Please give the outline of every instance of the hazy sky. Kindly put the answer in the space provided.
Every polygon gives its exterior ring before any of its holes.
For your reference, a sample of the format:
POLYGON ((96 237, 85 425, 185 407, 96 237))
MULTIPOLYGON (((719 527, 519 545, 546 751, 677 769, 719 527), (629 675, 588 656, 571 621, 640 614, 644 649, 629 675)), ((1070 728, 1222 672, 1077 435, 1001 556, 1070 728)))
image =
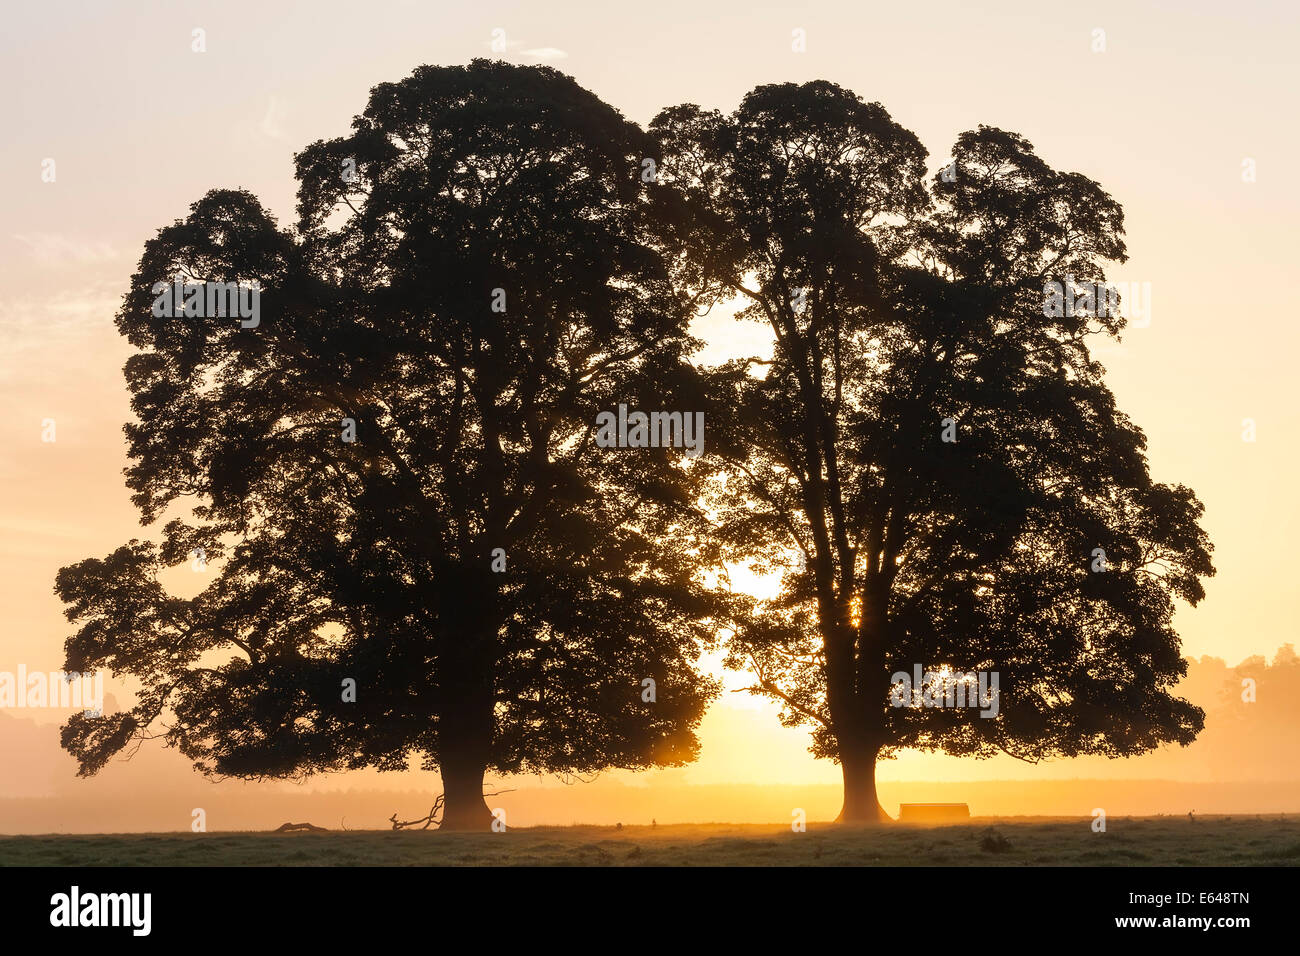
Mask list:
MULTIPOLYGON (((59 668, 67 627, 51 588, 56 569, 144 534, 121 478, 128 403, 120 369, 128 351, 110 322, 145 241, 212 187, 247 187, 286 224, 294 219, 293 153, 310 142, 343 134, 376 82, 401 79, 419 64, 451 64, 490 54, 493 30, 503 29, 510 61, 554 65, 641 124, 664 106, 690 101, 730 111, 755 84, 825 78, 879 102, 926 144, 936 170, 959 133, 982 123, 1020 132, 1053 167, 1079 171, 1101 183, 1125 208, 1130 259, 1111 278, 1151 284, 1151 323, 1099 351, 1120 404, 1147 433, 1154 477, 1189 484, 1203 500, 1218 573, 1201 608, 1178 613, 1186 653, 1237 661, 1296 641, 1297 413, 1293 367, 1299 338, 1286 287, 1298 256, 1295 104, 1300 6, 1282 2, 1127 2, 1074 4, 941 2, 873 3, 656 2, 646 3, 188 2, 43 2, 7 8, 1 42, 0 265, 0 670, 59 668), (794 30, 806 31, 806 53, 791 50, 794 30), (1242 441, 1245 418, 1254 419, 1258 440, 1242 441), (44 419, 54 419, 56 441, 42 442, 44 419), (203 30, 206 52, 193 52, 195 29, 203 30), (52 158, 55 181, 41 180, 52 158)), ((767 707, 711 717, 695 779, 835 781, 838 769, 805 755, 803 732, 780 730, 767 707)), ((886 766, 889 779, 1007 772, 917 756, 886 766)), ((701 326, 705 334, 737 331, 722 317, 701 326)))

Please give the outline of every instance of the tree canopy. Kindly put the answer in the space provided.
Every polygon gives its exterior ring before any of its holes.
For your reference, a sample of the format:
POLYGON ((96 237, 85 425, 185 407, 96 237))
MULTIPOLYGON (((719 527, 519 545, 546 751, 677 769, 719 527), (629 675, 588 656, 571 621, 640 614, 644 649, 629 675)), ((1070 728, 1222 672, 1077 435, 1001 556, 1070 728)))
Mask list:
POLYGON ((466 67, 422 67, 403 82, 378 85, 348 137, 310 145, 297 158, 299 223, 283 230, 249 193, 214 190, 148 244, 116 322, 137 350, 125 366, 136 421, 128 425, 130 486, 145 523, 190 499, 192 513, 167 522, 161 544, 133 540, 107 557, 62 569, 56 587, 80 629, 67 643, 68 667, 136 677, 144 688, 130 711, 100 718, 73 717, 63 739, 88 773, 133 741, 158 732, 206 772, 247 778, 356 767, 405 768, 412 754, 443 773, 446 826, 484 826, 490 817, 481 795, 484 771, 578 773, 682 763, 696 754, 695 728, 717 684, 694 667, 720 600, 700 582, 710 554, 673 545, 700 522, 696 470, 673 448, 599 448, 590 438, 598 414, 622 403, 649 408, 689 407, 701 383, 688 363, 690 302, 676 293, 646 221, 659 214, 654 188, 638 175, 650 145, 640 129, 557 71, 477 61, 466 67), (226 317, 154 315, 154 284, 177 275, 192 283, 255 283, 262 312, 255 328, 226 317), (215 563, 212 583, 192 601, 169 596, 157 574, 198 554, 215 563))
POLYGON ((1204 595, 1199 578, 1213 573, 1199 503, 1189 489, 1152 480, 1142 432, 1118 409, 1088 342, 1121 333, 1123 318, 1101 307, 1055 310, 1044 307, 1048 282, 1104 282, 1106 263, 1125 259, 1122 209, 1098 185, 1080 174, 1054 171, 1016 134, 984 126, 958 137, 950 164, 927 180, 923 146, 882 109, 829 82, 759 86, 728 116, 691 105, 666 109, 651 124, 661 148, 661 181, 682 193, 690 211, 676 237, 692 265, 675 271, 678 285, 714 303, 740 296, 739 320, 765 322, 776 342, 771 360, 732 362, 723 408, 735 413, 713 426, 714 449, 729 473, 711 498, 729 558, 784 572, 781 593, 738 627, 729 662, 756 671, 754 691, 780 701, 786 723, 811 725, 815 753, 843 764, 846 790, 842 819, 880 819, 874 784, 875 761, 908 747, 984 756, 1002 752, 1029 760, 1092 753, 1127 756, 1169 741, 1190 742, 1203 723, 1200 710, 1168 692, 1186 669, 1171 620, 1176 597, 1194 604, 1204 595), (892 675, 918 666, 1000 675, 1000 715, 981 715, 980 710, 895 706, 892 675))
POLYGON ((163 522, 162 535, 62 569, 55 586, 78 630, 67 642, 67 668, 135 677, 142 689, 127 712, 71 718, 62 739, 88 774, 134 742, 159 734, 207 773, 262 778, 358 767, 405 768, 412 756, 443 776, 446 827, 486 827, 485 773, 578 773, 685 763, 697 754, 696 726, 719 685, 697 662, 727 629, 727 664, 755 672, 754 692, 779 701, 784 722, 811 726, 813 752, 843 765, 846 821, 884 819, 875 791, 875 763, 909 747, 978 756, 1126 755, 1196 737, 1204 714, 1171 691, 1186 668, 1172 620, 1176 600, 1197 604, 1213 567, 1194 492, 1151 477, 1143 432, 1119 410, 1090 343, 1123 333, 1124 319, 1098 291, 1125 254, 1122 208, 1093 180, 1051 168, 1021 135, 985 126, 959 135, 947 166, 927 174, 927 151, 879 105, 826 81, 757 87, 731 115, 686 104, 664 110, 645 132, 557 71, 477 60, 465 67, 421 67, 403 82, 378 85, 347 137, 314 143, 297 156, 298 222, 283 229, 249 192, 214 189, 148 243, 116 322, 136 350, 124 369, 132 398, 127 479, 144 524, 163 522), (739 298, 738 322, 760 321, 773 333, 773 353, 697 368, 689 323, 703 310, 739 298), (899 699, 894 674, 918 669, 1001 677, 996 708, 929 707, 922 694, 899 699), (629 409, 706 418, 709 446, 623 440, 610 423, 629 409), (779 594, 763 602, 723 590, 727 561, 781 573, 779 594), (159 574, 192 561, 213 579, 193 600, 169 593, 159 574), (253 296, 254 320, 203 307, 215 285, 253 296), (157 307, 173 280, 196 287, 194 302, 157 307), (1078 282, 1095 290, 1062 310, 1050 298, 1078 282))

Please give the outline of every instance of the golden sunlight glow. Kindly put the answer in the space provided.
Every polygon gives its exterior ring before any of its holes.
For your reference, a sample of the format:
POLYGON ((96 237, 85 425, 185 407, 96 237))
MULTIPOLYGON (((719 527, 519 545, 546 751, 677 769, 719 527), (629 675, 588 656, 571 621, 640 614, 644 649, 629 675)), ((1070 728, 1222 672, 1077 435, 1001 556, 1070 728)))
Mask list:
MULTIPOLYGON (((197 57, 168 17, 89 17, 69 5, 14 4, 12 42, 0 64, 6 88, 19 90, 22 122, 6 124, 14 185, 6 193, 0 274, 4 311, 0 357, 0 599, 5 615, 0 672, 58 670, 70 628, 52 586, 60 567, 114 550, 132 533, 157 540, 159 528, 143 529, 121 474, 128 463, 122 424, 135 418, 121 368, 134 349, 111 322, 146 242, 211 187, 239 183, 287 226, 297 219, 293 154, 315 140, 344 136, 375 82, 402 80, 419 64, 460 64, 487 53, 487 22, 511 27, 511 56, 552 42, 568 52, 559 69, 643 127, 663 108, 690 101, 729 114, 756 85, 828 78, 885 108, 929 150, 928 176, 938 175, 958 134, 987 122, 1023 134, 1048 165, 1095 179, 1123 208, 1129 257, 1107 280, 1152 286, 1155 312, 1092 349, 1121 410, 1144 430, 1153 479, 1187 484, 1202 499, 1218 572, 1195 610, 1180 604, 1174 623, 1192 666, 1177 694, 1207 711, 1207 727, 1195 743, 1128 759, 1076 758, 1035 765, 1004 755, 984 761, 912 749, 880 764, 881 800, 892 813, 899 801, 967 800, 977 812, 1080 813, 1099 805, 1156 813, 1180 806, 1226 812, 1295 809, 1300 800, 1300 701, 1282 680, 1247 705, 1239 689, 1297 644, 1294 544, 1300 534, 1300 446, 1293 357, 1300 348, 1300 327, 1277 304, 1277 284, 1300 256, 1300 196, 1285 160, 1300 151, 1300 125, 1276 122, 1285 90, 1300 82, 1292 4, 1253 4, 1249 19, 1202 3, 1173 19, 1160 3, 1123 6, 1124 42, 1097 56, 1075 12, 1044 4, 1032 17, 994 18, 959 0, 923 5, 809 5, 809 50, 790 55, 788 14, 778 8, 720 0, 702 22, 727 24, 727 37, 617 4, 596 18, 582 5, 549 5, 544 17, 505 5, 404 4, 400 31, 380 22, 340 31, 350 8, 334 0, 319 0, 307 19, 287 5, 255 5, 258 37, 294 36, 293 44, 236 43, 197 57), (179 155, 157 147, 158 117, 186 113, 227 132, 179 155), (178 50, 177 70, 203 69, 203 80, 143 85, 141 70, 119 68, 123 55, 178 50), (1025 82, 1024 50, 1043 50, 1057 81, 1025 82), (1085 102, 1104 128, 1060 107, 1062 97, 1085 102), (58 184, 40 182, 40 158, 58 156, 58 184), (895 37, 862 57, 860 37, 895 37), (1259 181, 1243 179, 1241 163, 1259 158, 1259 181), (58 421, 57 441, 41 440, 44 420, 58 421), (280 123, 267 122, 272 80, 280 123), (1223 294, 1230 293, 1233 322, 1224 322, 1223 294)), ((289 819, 359 826, 419 807, 410 793, 438 787, 430 771, 353 771, 314 778, 310 785, 203 781, 178 752, 153 746, 85 781, 58 742, 64 710, 0 709, 0 831, 189 827, 188 809, 221 792, 244 801, 220 826, 259 828, 289 819)), ((511 824, 670 820, 789 821, 791 806, 831 820, 842 801, 842 768, 810 754, 810 725, 782 725, 780 703, 744 692, 754 675, 725 669, 718 650, 702 661, 723 689, 699 728, 699 760, 654 771, 609 771, 590 789, 527 776, 505 781, 511 824)), ((735 319, 745 297, 718 303, 692 323, 702 365, 773 353, 770 323, 735 319)), ((213 37, 247 34, 247 0, 205 9, 203 25, 213 37)), ((776 598, 783 576, 730 565, 731 585, 762 600, 776 598)), ((200 593, 219 566, 214 559, 204 575, 186 563, 164 573, 161 583, 180 598, 200 593)), ((988 663, 938 651, 945 686, 988 663)), ((129 702, 136 686, 107 674, 110 708, 129 702)), ((864 596, 853 593, 840 608, 856 629, 864 623, 864 596)), ((1001 673, 1005 708, 1031 673, 1001 673)), ((905 657, 898 670, 940 663, 905 657)), ((816 626, 815 600, 798 621, 816 626)))

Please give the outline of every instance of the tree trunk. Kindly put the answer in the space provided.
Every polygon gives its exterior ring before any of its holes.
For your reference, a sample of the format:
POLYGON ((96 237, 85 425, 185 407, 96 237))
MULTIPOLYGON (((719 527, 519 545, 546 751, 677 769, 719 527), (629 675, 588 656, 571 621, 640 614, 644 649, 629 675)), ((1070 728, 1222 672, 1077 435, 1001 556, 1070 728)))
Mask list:
POLYGON ((493 816, 483 796, 483 784, 486 767, 486 759, 476 759, 471 754, 444 755, 440 768, 443 785, 444 803, 439 829, 453 831, 490 831, 493 816))
POLYGON ((490 757, 494 732, 491 676, 484 666, 470 660, 447 661, 446 678, 453 689, 449 696, 439 722, 439 765, 443 784, 444 804, 440 830, 489 830, 493 819, 483 795, 484 778, 490 757))
POLYGON ((483 797, 483 784, 494 737, 494 679, 497 608, 495 583, 486 565, 480 568, 453 567, 447 574, 449 586, 441 595, 440 619, 445 629, 439 656, 440 710, 438 724, 438 761, 443 784, 444 804, 439 829, 489 831, 494 818, 483 797))
POLYGON ((860 824, 865 823, 875 824, 893 822, 879 803, 876 790, 876 776, 877 748, 841 742, 840 746, 844 788, 844 799, 841 811, 835 822, 860 824))

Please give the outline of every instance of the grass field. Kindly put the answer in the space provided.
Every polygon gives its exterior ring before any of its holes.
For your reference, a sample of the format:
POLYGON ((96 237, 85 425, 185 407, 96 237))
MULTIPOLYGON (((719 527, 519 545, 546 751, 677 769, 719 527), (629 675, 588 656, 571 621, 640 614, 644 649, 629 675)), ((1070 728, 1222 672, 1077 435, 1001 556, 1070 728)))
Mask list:
POLYGON ((445 834, 434 831, 344 831, 284 834, 248 832, 20 836, 0 837, 0 865, 157 866, 313 866, 792 866, 1168 866, 1201 865, 1256 866, 1300 866, 1300 818, 1242 816, 1189 820, 1184 817, 1110 818, 1106 833, 1093 833, 1090 819, 977 818, 966 824, 932 827, 895 825, 880 829, 812 824, 804 834, 769 825, 678 825, 651 827, 536 827, 491 834, 445 834))

